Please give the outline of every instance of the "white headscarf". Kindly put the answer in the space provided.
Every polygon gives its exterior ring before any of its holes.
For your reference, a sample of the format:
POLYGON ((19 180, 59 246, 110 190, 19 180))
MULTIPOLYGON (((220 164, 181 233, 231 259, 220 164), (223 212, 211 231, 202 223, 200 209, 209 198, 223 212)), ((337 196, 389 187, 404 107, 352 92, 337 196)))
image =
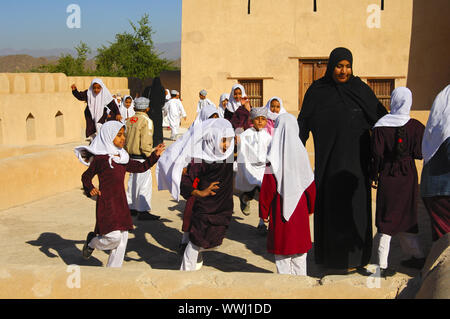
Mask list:
POLYGON ((422 143, 422 151, 425 164, 433 157, 440 147, 443 142, 450 136, 450 85, 447 85, 436 97, 432 106, 425 130, 422 143))
POLYGON ((201 110, 198 114, 192 125, 193 126, 203 122, 207 120, 214 114, 218 114, 218 109, 213 105, 212 105, 209 104, 204 107, 201 110))
POLYGON ((123 99, 119 108, 120 113, 122 117, 122 122, 125 123, 126 119, 134 116, 135 114, 134 106, 134 102, 133 98, 129 95, 126 95, 123 99), (132 102, 129 108, 128 109, 125 105, 125 103, 128 98, 130 98, 132 102))
POLYGON ((234 137, 234 131, 230 122, 224 119, 209 119, 194 127, 195 129, 190 130, 180 139, 168 147, 159 160, 156 167, 156 176, 158 183, 158 190, 169 190, 173 198, 178 201, 180 194, 180 187, 182 171, 194 158, 211 162, 223 161, 229 158, 233 154, 234 148, 234 139, 231 139, 230 145, 224 154, 220 148, 220 143, 222 138, 234 137))
POLYGON ((227 106, 227 108, 230 112, 234 113, 241 105, 241 103, 236 101, 234 98, 234 93, 235 89, 239 88, 240 89, 242 93, 242 97, 246 97, 247 96, 244 88, 241 84, 236 84, 234 85, 233 86, 231 92, 229 95, 229 100, 227 106))
POLYGON ((94 155, 109 155, 109 163, 111 168, 113 168, 112 161, 121 164, 127 164, 129 161, 129 155, 123 148, 119 148, 115 146, 113 142, 121 128, 125 127, 123 123, 116 121, 109 121, 102 125, 102 126, 98 135, 97 135, 89 146, 80 146, 75 148, 74 151, 76 155, 82 164, 88 166, 91 164, 85 160, 84 156, 83 156, 86 151, 94 155))
POLYGON ((279 115, 275 123, 275 129, 269 149, 267 159, 271 164, 273 173, 277 182, 277 191, 283 199, 283 215, 285 220, 288 221, 296 208, 300 199, 304 192, 311 184, 314 180, 314 174, 311 167, 307 152, 299 137, 299 128, 296 120, 293 115, 288 113, 279 115))
POLYGON ((268 112, 267 118, 273 121, 275 121, 279 115, 286 113, 288 113, 287 112, 284 107, 281 98, 274 96, 276 97, 272 97, 267 103, 265 107, 267 108, 268 112), (270 110, 271 103, 273 100, 277 100, 280 104, 280 109, 279 113, 275 113, 270 110))
POLYGON ((229 100, 229 94, 227 93, 223 93, 220 97, 218 108, 219 112, 218 113, 220 118, 224 118, 224 115, 225 109, 222 104, 224 100, 229 100))
POLYGON ((110 92, 104 84, 100 78, 96 78, 92 81, 87 93, 88 105, 92 118, 96 124, 100 120, 103 115, 104 109, 114 98, 112 96, 110 92), (94 96, 93 90, 93 86, 95 83, 99 84, 102 88, 101 92, 98 95, 94 96))
POLYGON ((412 93, 408 88, 404 87, 398 87, 393 91, 391 95, 391 100, 390 113, 384 116, 378 120, 374 127, 401 127, 405 125, 410 119, 410 111, 412 104, 412 93))
POLYGON ((265 173, 266 167, 268 148, 272 138, 270 134, 264 129, 258 131, 253 127, 240 134, 240 142, 238 146, 237 165, 237 170, 235 178, 235 183, 236 189, 245 192, 251 191, 257 186, 261 187, 262 181, 265 173))

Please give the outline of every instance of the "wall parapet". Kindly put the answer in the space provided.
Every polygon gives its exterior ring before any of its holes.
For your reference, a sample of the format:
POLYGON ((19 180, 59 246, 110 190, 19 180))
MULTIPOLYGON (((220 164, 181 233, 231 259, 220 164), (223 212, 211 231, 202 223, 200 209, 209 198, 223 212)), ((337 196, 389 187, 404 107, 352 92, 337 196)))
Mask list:
MULTIPOLYGON (((71 92, 71 85, 75 84, 80 91, 85 90, 89 87, 91 82, 95 77, 90 76, 76 77, 69 77, 61 73, 0 73, 0 146, 47 145, 63 144, 83 140, 85 128, 84 109, 86 104, 75 99, 71 92)), ((129 94, 128 79, 117 77, 100 77, 112 94, 119 93, 123 95, 129 94)))
MULTIPOLYGON (((80 89, 87 89, 94 78, 94 76, 87 76, 69 77, 62 73, 0 73, 0 94, 14 94, 37 93, 58 93, 69 92, 71 91, 70 86, 75 83, 80 89)), ((100 77, 111 92, 113 94, 119 91, 128 90, 128 79, 124 77, 100 77)))

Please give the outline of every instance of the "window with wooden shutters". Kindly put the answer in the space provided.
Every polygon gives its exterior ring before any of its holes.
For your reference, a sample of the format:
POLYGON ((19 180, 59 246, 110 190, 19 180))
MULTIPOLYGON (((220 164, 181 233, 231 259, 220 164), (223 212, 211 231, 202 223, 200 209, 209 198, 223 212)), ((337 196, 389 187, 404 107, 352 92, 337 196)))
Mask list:
POLYGON ((263 80, 256 79, 252 80, 246 80, 248 79, 244 80, 238 80, 239 84, 243 85, 243 86, 250 101, 251 106, 254 107, 260 107, 264 105, 263 98, 263 80))
POLYGON ((310 86, 315 80, 319 79, 325 75, 328 61, 325 59, 316 59, 310 58, 312 59, 300 59, 299 62, 300 71, 299 78, 299 110, 300 110, 303 102, 304 96, 310 86))
POLYGON ((388 110, 390 110, 390 104, 391 94, 394 89, 395 83, 394 84, 394 79, 367 79, 367 83, 371 88, 379 100, 385 107, 388 110))

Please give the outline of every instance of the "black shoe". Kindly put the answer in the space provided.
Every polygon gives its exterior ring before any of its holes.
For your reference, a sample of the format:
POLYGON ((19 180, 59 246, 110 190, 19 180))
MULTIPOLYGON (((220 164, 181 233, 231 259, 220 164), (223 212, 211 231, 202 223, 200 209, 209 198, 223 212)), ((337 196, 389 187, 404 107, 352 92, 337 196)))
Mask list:
POLYGON ((396 271, 390 268, 385 268, 387 269, 380 268, 380 276, 384 278, 391 277, 395 275, 396 273, 396 271))
POLYGON ((138 215, 138 220, 149 221, 159 220, 160 218, 160 216, 154 215, 148 212, 139 212, 138 215))
POLYGON ((401 265, 405 267, 410 268, 421 270, 423 267, 425 263, 426 258, 418 258, 412 257, 408 260, 405 260, 401 262, 401 265))
POLYGON ((85 243, 83 247, 82 254, 84 259, 89 259, 93 252, 95 250, 88 245, 93 238, 96 237, 95 233, 93 232, 89 232, 91 233, 88 233, 85 243))
POLYGON ((137 216, 138 215, 138 211, 134 210, 130 210, 131 217, 132 216, 137 216))
POLYGON ((244 199, 244 197, 247 198, 247 197, 244 193, 239 196, 240 204, 240 208, 243 214, 247 216, 251 215, 250 214, 250 201, 244 199))
POLYGON ((179 255, 183 256, 186 248, 188 244, 189 243, 180 243, 178 249, 178 251, 179 255))

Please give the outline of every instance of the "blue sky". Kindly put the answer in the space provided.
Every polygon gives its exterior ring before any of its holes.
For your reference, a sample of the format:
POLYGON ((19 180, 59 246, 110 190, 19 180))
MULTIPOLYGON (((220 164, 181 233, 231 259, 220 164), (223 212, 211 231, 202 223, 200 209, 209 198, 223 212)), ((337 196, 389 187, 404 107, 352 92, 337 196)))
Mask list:
POLYGON ((131 30, 129 20, 137 22, 145 13, 149 13, 150 23, 154 31, 153 40, 156 43, 181 41, 181 0, 68 0, 9 0, 1 2, 2 19, 0 19, 0 49, 8 48, 17 49, 37 49, 72 48, 82 41, 86 43, 93 49, 114 40, 115 34, 131 30), (65 23, 70 14, 65 11, 70 4, 77 4, 81 9, 81 29, 69 29, 65 23))

